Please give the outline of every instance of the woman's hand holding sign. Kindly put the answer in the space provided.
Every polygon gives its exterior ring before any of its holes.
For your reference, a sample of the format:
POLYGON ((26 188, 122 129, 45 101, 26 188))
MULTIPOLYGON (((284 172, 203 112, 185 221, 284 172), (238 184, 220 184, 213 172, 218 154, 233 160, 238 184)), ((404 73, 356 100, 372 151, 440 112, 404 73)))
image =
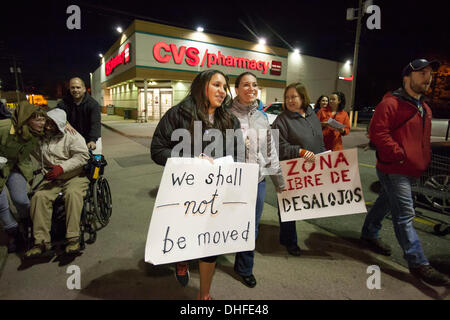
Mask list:
POLYGON ((315 162, 315 154, 312 152, 304 149, 300 149, 299 152, 299 156, 305 159, 306 161, 311 162, 315 162))

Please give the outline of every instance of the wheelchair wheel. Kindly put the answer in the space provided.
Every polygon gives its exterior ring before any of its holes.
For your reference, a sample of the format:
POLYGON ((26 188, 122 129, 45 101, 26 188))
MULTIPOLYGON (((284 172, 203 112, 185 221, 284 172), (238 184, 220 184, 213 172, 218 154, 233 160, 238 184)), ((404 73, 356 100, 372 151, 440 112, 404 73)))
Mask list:
POLYGON ((96 216, 98 221, 103 227, 107 225, 109 221, 110 217, 112 213, 112 199, 109 185, 106 179, 101 176, 95 183, 93 189, 93 199, 95 211, 96 216))
POLYGON ((450 213, 450 199, 446 196, 450 190, 450 175, 444 174, 435 175, 428 178, 425 183, 426 187, 430 188, 436 192, 436 196, 425 196, 426 199, 431 206, 438 209, 443 213, 450 213))

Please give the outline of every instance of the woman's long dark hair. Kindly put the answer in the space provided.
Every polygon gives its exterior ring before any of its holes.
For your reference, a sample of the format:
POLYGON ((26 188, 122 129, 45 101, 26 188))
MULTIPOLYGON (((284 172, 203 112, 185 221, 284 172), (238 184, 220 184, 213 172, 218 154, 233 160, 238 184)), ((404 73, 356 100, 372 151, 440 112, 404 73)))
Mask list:
POLYGON ((320 110, 321 106, 321 100, 324 98, 322 97, 327 97, 328 102, 329 104, 329 97, 326 95, 321 95, 318 99, 315 105, 316 108, 317 106, 320 110))
POLYGON ((344 93, 343 93, 339 91, 336 91, 331 93, 337 95, 338 98, 340 102, 338 106, 338 111, 340 111, 344 110, 346 102, 345 96, 344 93))
MULTIPOLYGON (((200 120, 204 129, 211 127, 208 115, 208 111, 210 103, 205 93, 211 79, 215 74, 219 73, 225 78, 226 84, 226 96, 220 107, 216 108, 214 115, 214 124, 211 126, 220 130, 224 133, 226 129, 232 129, 234 126, 232 115, 225 109, 232 103, 230 88, 229 87, 229 78, 223 73, 221 71, 212 69, 213 70, 205 70, 196 76, 191 85, 187 98, 191 97, 195 105, 196 111, 196 118, 194 115, 193 121, 196 121, 200 120)), ((191 126, 193 130, 193 123, 192 121, 191 126)))

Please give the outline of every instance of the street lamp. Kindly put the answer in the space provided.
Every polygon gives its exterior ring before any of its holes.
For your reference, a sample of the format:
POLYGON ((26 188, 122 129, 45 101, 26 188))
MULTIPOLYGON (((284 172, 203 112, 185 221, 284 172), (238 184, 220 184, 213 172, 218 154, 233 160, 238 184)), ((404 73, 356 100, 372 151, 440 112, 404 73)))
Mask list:
POLYGON ((294 54, 300 54, 300 50, 297 48, 294 49, 294 54))
POLYGON ((103 54, 101 53, 100 53, 97 55, 101 58, 103 58, 103 54))
POLYGON ((121 27, 120 26, 116 28, 116 29, 118 33, 122 33, 123 31, 121 27))
POLYGON ((264 38, 260 38, 259 41, 260 46, 261 45, 265 45, 266 43, 266 39, 264 38))
POLYGON ((198 26, 196 30, 198 31, 196 32, 203 32, 204 30, 204 28, 200 26, 199 27, 198 26))

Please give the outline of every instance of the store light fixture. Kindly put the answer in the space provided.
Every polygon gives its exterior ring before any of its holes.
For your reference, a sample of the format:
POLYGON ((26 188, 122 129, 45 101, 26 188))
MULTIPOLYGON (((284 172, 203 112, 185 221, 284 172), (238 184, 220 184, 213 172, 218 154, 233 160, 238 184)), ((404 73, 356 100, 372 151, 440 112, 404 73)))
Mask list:
POLYGON ((97 55, 101 58, 103 58, 103 54, 101 53, 100 53, 97 55))
POLYGON ((204 28, 200 26, 198 26, 196 30, 198 31, 196 32, 204 32, 204 28))
POLYGON ((123 31, 121 27, 120 26, 116 28, 116 29, 118 33, 122 33, 123 31))
POLYGON ((265 45, 266 43, 266 39, 264 38, 260 38, 259 41, 260 46, 261 45, 265 45))
POLYGON ((294 49, 294 54, 300 54, 300 50, 297 48, 294 49))
POLYGON ((350 59, 349 61, 348 59, 346 62, 346 65, 350 65, 351 63, 350 59))

